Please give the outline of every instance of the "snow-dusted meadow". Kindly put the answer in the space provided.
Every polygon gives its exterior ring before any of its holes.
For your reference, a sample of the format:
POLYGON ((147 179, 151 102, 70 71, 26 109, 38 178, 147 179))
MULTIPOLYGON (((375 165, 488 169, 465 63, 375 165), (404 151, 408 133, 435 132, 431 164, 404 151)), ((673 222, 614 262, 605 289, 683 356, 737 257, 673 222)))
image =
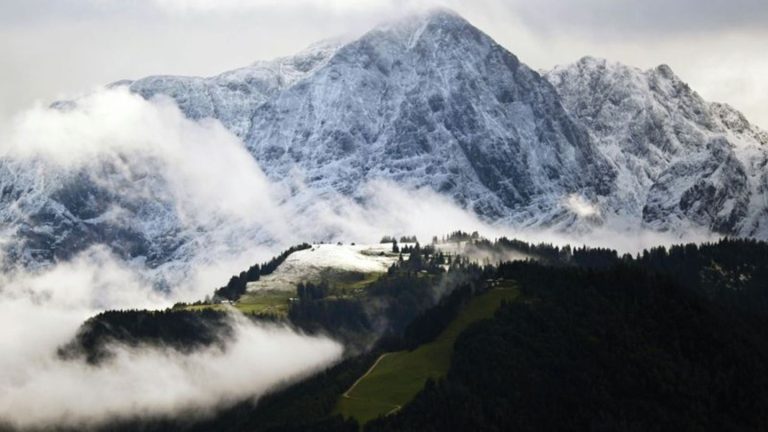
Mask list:
POLYGON ((278 290, 295 291, 297 285, 302 282, 320 282, 327 272, 384 273, 397 260, 399 255, 392 252, 391 242, 381 244, 356 245, 348 244, 314 244, 311 248, 292 253, 272 274, 263 277, 258 281, 248 283, 248 291, 267 290, 278 290))

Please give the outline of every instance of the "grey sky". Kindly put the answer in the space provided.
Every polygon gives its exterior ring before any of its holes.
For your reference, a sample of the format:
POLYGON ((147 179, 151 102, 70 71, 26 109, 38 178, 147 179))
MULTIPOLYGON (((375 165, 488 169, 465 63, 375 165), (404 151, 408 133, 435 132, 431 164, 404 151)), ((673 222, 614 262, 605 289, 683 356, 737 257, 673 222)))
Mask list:
POLYGON ((720 31, 755 29, 764 29, 768 23, 768 7, 764 0, 648 0, 640 1, 618 0, 583 0, 579 1, 557 0, 539 0, 535 2, 528 2, 521 0, 513 0, 508 2, 511 8, 527 21, 543 30, 558 28, 596 35, 631 36, 638 36, 642 38, 662 38, 677 34, 705 34, 720 31))
POLYGON ((768 4, 765 0, 447 0, 363 0, 0 0, 0 116, 6 116, 40 100, 45 102, 123 78, 136 78, 154 73, 210 75, 261 59, 290 54, 317 40, 346 33, 359 34, 383 18, 401 13, 405 10, 441 4, 454 9, 535 68, 549 68, 557 64, 570 63, 587 54, 646 68, 665 62, 707 99, 727 102, 746 113, 753 122, 768 128, 768 4))

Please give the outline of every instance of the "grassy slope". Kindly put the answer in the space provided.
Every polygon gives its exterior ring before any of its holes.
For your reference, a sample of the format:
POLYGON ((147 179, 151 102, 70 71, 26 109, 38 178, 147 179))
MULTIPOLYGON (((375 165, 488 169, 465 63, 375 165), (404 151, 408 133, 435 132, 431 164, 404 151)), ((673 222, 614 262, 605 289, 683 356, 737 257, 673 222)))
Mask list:
MULTIPOLYGON (((266 315, 284 316, 287 314, 290 298, 296 295, 294 292, 274 290, 263 290, 265 291, 245 293, 239 301, 231 306, 236 309, 243 313, 248 313, 266 315)), ((201 310, 205 309, 224 310, 230 306, 222 304, 201 304, 199 305, 187 305, 182 308, 189 310, 201 310)))
POLYGON ((448 370, 455 340, 461 332, 474 322, 491 317, 503 300, 513 300, 520 294, 509 282, 474 299, 438 337, 435 341, 423 345, 412 351, 403 351, 384 354, 371 369, 348 390, 339 401, 336 410, 344 416, 355 418, 361 425, 379 416, 393 412, 410 401, 422 389, 429 378, 435 379, 444 376, 448 370))
MULTIPOLYGON (((248 314, 271 315, 282 317, 287 315, 291 298, 297 295, 295 291, 268 289, 248 291, 236 302, 232 306, 241 312, 248 314)), ((385 273, 333 272, 323 273, 323 278, 329 282, 332 288, 331 297, 346 297, 363 295, 366 287, 381 277, 385 273)), ((231 306, 220 304, 185 305, 182 309, 191 310, 201 310, 205 309, 224 310, 231 306)))

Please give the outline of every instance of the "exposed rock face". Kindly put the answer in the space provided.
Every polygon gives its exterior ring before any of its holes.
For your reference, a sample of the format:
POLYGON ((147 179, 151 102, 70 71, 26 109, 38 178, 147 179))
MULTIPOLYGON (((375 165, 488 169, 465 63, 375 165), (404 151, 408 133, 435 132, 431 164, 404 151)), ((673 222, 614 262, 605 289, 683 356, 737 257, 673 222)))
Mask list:
MULTIPOLYGON (((163 95, 173 99, 187 117, 195 120, 214 118, 239 137, 273 183, 297 184, 297 199, 311 199, 339 193, 355 198, 366 181, 384 178, 406 187, 430 187, 488 219, 523 227, 545 227, 583 231, 595 224, 610 224, 681 233, 693 227, 719 233, 768 239, 768 136, 727 105, 705 102, 666 66, 646 71, 591 58, 539 75, 475 27, 451 12, 440 10, 383 25, 348 43, 321 43, 297 55, 253 65, 209 78, 158 76, 114 83, 148 99, 163 95), (567 203, 575 199, 598 208, 581 218, 567 203)), ((145 260, 151 266, 187 258, 189 249, 200 243, 201 227, 185 226, 163 177, 156 175, 152 160, 139 159, 73 172, 41 166, 41 162, 0 161, 0 217, 14 240, 4 246, 11 260, 42 262, 67 257, 93 244, 105 244, 124 257, 145 260)), ((55 109, 72 110, 78 102, 55 103, 55 109)))
POLYGON ((646 71, 592 58, 584 58, 576 64, 557 68, 546 75, 557 89, 567 110, 589 129, 601 152, 612 162, 618 173, 615 191, 604 207, 610 211, 641 220, 645 226, 658 230, 682 231, 690 227, 698 227, 722 234, 768 238, 765 186, 768 158, 768 135, 748 122, 741 114, 726 105, 706 102, 683 82, 665 65, 646 71))
POLYGON ((438 11, 376 28, 355 41, 342 46, 305 52, 294 59, 284 59, 268 66, 263 63, 210 79, 151 77, 132 83, 131 89, 145 96, 161 93, 175 98, 188 117, 216 117, 242 138, 269 177, 281 181, 297 170, 311 188, 354 194, 361 183, 372 178, 389 178, 409 187, 430 186, 485 216, 495 219, 503 218, 526 224, 546 223, 563 214, 560 197, 577 192, 593 197, 611 192, 614 170, 596 149, 585 129, 572 121, 561 105, 556 91, 548 82, 476 28, 451 12, 438 11), (291 79, 281 78, 277 64, 291 64, 291 79))

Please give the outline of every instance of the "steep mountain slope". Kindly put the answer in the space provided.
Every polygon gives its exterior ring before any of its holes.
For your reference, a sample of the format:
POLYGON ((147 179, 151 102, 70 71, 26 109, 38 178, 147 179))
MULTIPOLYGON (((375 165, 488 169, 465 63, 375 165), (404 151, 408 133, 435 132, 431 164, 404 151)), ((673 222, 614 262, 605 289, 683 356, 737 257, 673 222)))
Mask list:
POLYGON ((453 12, 439 10, 377 27, 360 38, 339 48, 306 53, 277 63, 293 65, 304 73, 292 75, 294 80, 281 79, 274 66, 265 69, 261 64, 211 79, 152 77, 132 83, 130 89, 146 96, 162 93, 173 97, 191 118, 211 116, 219 119, 242 139, 269 177, 279 181, 296 175, 315 191, 332 190, 354 195, 360 185, 371 178, 388 178, 410 187, 428 186, 449 195, 462 204, 492 219, 506 218, 522 224, 541 224, 569 216, 561 205, 561 197, 577 191, 590 197, 608 193, 614 175, 583 129, 574 124, 562 108, 553 87, 506 50, 453 12), (250 122, 247 134, 242 130, 250 122))
POLYGON ((19 119, 14 132, 0 150, 0 262, 9 266, 20 264, 31 266, 69 259, 95 245, 105 245, 103 249, 140 267, 155 269, 163 265, 184 270, 190 259, 204 250, 210 262, 227 254, 227 247, 237 252, 258 240, 270 240, 261 233, 275 211, 266 179, 237 139, 218 123, 190 121, 169 101, 150 104, 124 89, 90 95, 70 104, 57 104, 58 108, 32 110, 19 119), (232 184, 259 190, 227 194, 232 184), (231 170, 227 176, 220 176, 225 169, 231 170))
POLYGON ((353 193, 365 179, 385 177, 409 186, 428 186, 447 194, 481 214, 493 218, 510 217, 520 222, 538 219, 542 212, 552 219, 561 211, 560 196, 579 191, 590 196, 608 193, 613 171, 595 150, 587 135, 563 112, 552 86, 503 48, 462 19, 448 12, 440 11, 375 29, 357 40, 339 49, 324 68, 277 95, 256 110, 246 144, 271 177, 284 178, 298 165, 310 186, 353 193))
POLYGON ((93 244, 109 244, 117 254, 127 257, 142 256, 150 263, 156 260, 165 261, 184 241, 179 235, 181 223, 173 207, 173 202, 162 179, 148 180, 159 167, 146 160, 143 172, 122 173, 112 164, 106 163, 98 168, 71 170, 52 166, 40 160, 28 162, 4 161, 0 165, 0 176, 3 180, 0 214, 7 230, 5 235, 18 241, 7 244, 4 252, 9 261, 31 264, 69 258, 93 244))
POLYGON ((134 82, 126 80, 117 82, 111 85, 116 86, 128 85, 130 89, 148 99, 157 95, 171 96, 189 118, 196 119, 211 117, 221 121, 223 125, 241 138, 245 137, 251 128, 251 117, 255 109, 261 105, 276 93, 308 75, 325 64, 338 48, 339 41, 323 41, 294 56, 281 58, 271 61, 259 61, 250 66, 227 72, 211 78, 167 76, 152 76, 134 82))
MULTIPOLYGON (((665 66, 646 72, 589 58, 541 76, 464 19, 449 11, 437 10, 381 25, 351 42, 323 42, 294 56, 267 61, 209 78, 162 76, 116 82, 110 86, 161 104, 169 97, 200 129, 157 137, 149 129, 138 137, 151 144, 133 152, 116 152, 75 169, 53 166, 41 160, 20 160, 3 156, 0 161, 1 215, 5 256, 10 262, 39 263, 68 257, 94 244, 105 244, 120 255, 155 267, 186 260, 213 235, 232 243, 270 240, 259 233, 260 218, 222 217, 209 207, 190 209, 183 204, 197 188, 179 189, 165 172, 174 168, 178 154, 142 155, 162 139, 176 140, 176 151, 184 151, 188 141, 198 141, 199 161, 219 151, 221 142, 233 139, 214 132, 216 119, 241 141, 296 215, 309 205, 339 194, 364 202, 364 184, 383 178, 407 188, 427 187, 492 221, 519 227, 550 227, 561 230, 586 232, 596 224, 667 231, 681 235, 693 229, 768 239, 768 137, 729 106, 705 102, 665 66)), ((154 120, 137 115, 132 131, 154 121, 183 122, 165 113, 154 120)), ((232 176, 241 171, 227 161, 217 170, 209 169, 209 176, 232 176)), ((79 101, 53 104, 61 112, 78 109, 79 101)), ((219 195, 212 193, 196 202, 213 202, 219 195)), ((264 207, 247 203, 242 204, 260 214, 264 207)), ((120 130, 103 140, 121 140, 120 130)), ((188 177, 195 171, 187 166, 181 174, 188 177)))
MULTIPOLYGON (((547 82, 473 26, 449 11, 439 10, 378 27, 357 40, 325 53, 317 67, 262 100, 253 111, 238 115, 251 123, 248 132, 231 126, 272 179, 299 181, 310 186, 311 194, 330 190, 355 195, 359 185, 372 178, 387 178, 410 187, 431 187, 491 220, 502 220, 518 226, 553 226, 563 229, 583 229, 585 225, 607 223, 622 228, 645 228, 682 234, 691 229, 733 235, 768 238, 767 187, 768 136, 727 105, 706 102, 665 65, 646 71, 591 58, 546 73, 547 82), (571 198, 592 208, 586 221, 569 204, 571 198)), ((189 105, 186 93, 169 92, 192 118, 199 116, 200 105, 189 105)), ((132 89, 145 93, 144 80, 133 84, 132 89)))
POLYGON ((190 260, 198 259, 199 266, 244 250, 250 242, 272 240, 259 228, 259 222, 241 224, 236 218, 208 213, 193 202, 185 202, 178 194, 172 181, 161 173, 169 169, 162 161, 133 156, 131 166, 121 166, 108 159, 73 171, 41 161, 22 163, 3 161, 0 165, 0 179, 12 178, 14 182, 4 182, 0 188, 0 220, 3 226, 1 255, 4 265, 11 266, 17 264, 34 267, 43 264, 70 259, 94 246, 105 246, 108 252, 135 265, 137 270, 148 269, 147 276, 161 285, 176 281, 183 274, 189 275, 190 260))
POLYGON ((743 115, 726 105, 706 102, 665 65, 646 71, 603 60, 586 57, 573 65, 556 68, 546 76, 559 91, 564 107, 590 130, 601 151, 614 165, 618 174, 615 194, 607 203, 607 208, 654 229, 680 231, 693 226, 703 227, 714 232, 768 238, 768 226, 766 192, 768 185, 768 134, 749 124, 743 115))

